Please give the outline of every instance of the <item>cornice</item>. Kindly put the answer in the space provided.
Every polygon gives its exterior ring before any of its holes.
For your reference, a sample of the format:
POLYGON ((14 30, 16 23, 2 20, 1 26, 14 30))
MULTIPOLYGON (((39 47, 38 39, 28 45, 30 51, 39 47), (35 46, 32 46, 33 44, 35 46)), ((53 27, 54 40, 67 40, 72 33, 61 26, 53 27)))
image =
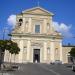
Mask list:
POLYGON ((30 37, 43 38, 47 38, 58 39, 62 39, 62 36, 58 36, 58 38, 56 35, 44 34, 36 34, 24 33, 26 34, 22 33, 12 33, 11 36, 15 37, 13 36, 24 37, 30 37))

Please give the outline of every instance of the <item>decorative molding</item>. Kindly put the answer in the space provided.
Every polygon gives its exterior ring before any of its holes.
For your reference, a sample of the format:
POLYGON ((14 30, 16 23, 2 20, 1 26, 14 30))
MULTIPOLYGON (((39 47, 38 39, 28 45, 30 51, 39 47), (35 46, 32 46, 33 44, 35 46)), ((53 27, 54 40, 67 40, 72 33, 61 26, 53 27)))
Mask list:
POLYGON ((53 16, 54 14, 46 10, 41 7, 33 7, 35 8, 28 9, 24 11, 22 11, 22 13, 29 14, 28 12, 33 11, 38 9, 46 13, 48 14, 46 15, 50 14, 49 15, 53 16))

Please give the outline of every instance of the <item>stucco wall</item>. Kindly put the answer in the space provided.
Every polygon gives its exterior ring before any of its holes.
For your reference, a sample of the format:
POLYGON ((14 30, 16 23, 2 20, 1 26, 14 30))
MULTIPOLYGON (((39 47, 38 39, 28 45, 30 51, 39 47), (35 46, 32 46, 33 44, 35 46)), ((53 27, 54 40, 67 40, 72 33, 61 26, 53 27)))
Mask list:
POLYGON ((63 52, 63 62, 65 63, 69 63, 68 60, 68 56, 71 49, 72 48, 74 47, 72 46, 63 46, 62 49, 63 49, 62 54, 63 52))

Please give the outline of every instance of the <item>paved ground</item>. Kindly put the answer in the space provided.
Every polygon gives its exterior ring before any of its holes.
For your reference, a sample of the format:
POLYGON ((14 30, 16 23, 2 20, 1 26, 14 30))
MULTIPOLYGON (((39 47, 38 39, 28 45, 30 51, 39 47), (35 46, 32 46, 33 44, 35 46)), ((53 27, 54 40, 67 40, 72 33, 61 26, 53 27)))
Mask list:
MULTIPOLYGON (((67 65, 57 65, 43 64, 34 64, 28 63, 30 64, 20 64, 19 67, 20 65, 19 70, 15 71, 14 71, 3 73, 3 75, 75 75, 75 71, 74 73, 69 66, 68 68, 67 65)), ((2 75, 2 73, 0 73, 0 75, 2 75)))

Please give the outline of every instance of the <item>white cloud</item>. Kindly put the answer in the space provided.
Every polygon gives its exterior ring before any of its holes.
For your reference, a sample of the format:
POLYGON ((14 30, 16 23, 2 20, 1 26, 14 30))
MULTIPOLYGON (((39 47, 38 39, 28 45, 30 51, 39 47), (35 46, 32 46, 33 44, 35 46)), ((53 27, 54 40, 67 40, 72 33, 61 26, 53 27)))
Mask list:
POLYGON ((54 29, 59 32, 62 33, 63 36, 66 37, 72 37, 73 36, 71 32, 70 31, 70 30, 72 26, 71 25, 69 26, 64 23, 53 22, 54 29))
POLYGON ((9 16, 7 20, 7 22, 8 24, 13 26, 13 28, 16 24, 16 15, 13 15, 13 14, 9 16))

